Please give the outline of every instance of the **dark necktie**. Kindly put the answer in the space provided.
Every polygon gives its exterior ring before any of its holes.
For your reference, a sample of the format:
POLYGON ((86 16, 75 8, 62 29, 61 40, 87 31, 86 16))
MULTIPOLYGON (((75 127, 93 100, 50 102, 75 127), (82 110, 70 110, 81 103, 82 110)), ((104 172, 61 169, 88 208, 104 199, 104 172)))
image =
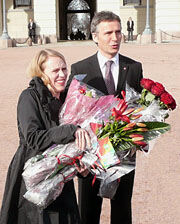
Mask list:
POLYGON ((115 93, 115 86, 114 81, 111 70, 111 66, 113 62, 114 61, 107 61, 106 64, 105 79, 106 86, 109 94, 112 95, 116 94, 115 93))

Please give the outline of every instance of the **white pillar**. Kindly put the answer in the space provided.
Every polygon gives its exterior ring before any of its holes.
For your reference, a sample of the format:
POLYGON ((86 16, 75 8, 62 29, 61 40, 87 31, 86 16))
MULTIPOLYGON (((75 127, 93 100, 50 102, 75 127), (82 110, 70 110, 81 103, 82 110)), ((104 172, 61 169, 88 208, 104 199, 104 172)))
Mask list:
POLYGON ((12 41, 8 34, 7 30, 7 26, 6 13, 6 4, 5 0, 3 0, 3 32, 0 38, 0 48, 3 48, 12 47, 12 41))
POLYGON ((152 34, 152 32, 150 28, 150 11, 149 0, 147 0, 146 5, 146 24, 145 29, 143 33, 144 34, 152 34))
POLYGON ((34 0, 34 20, 36 24, 37 27, 36 30, 37 35, 48 37, 50 40, 50 42, 54 42, 57 41, 57 33, 56 10, 56 0, 34 0))
POLYGON ((152 32, 150 28, 150 11, 149 0, 146 0, 146 22, 145 31, 144 29, 143 33, 141 37, 141 43, 144 44, 149 44, 154 42, 154 35, 153 37, 152 32))
POLYGON ((10 39, 9 34, 8 36, 7 26, 6 11, 6 4, 5 0, 3 0, 3 32, 1 38, 4 39, 10 39))

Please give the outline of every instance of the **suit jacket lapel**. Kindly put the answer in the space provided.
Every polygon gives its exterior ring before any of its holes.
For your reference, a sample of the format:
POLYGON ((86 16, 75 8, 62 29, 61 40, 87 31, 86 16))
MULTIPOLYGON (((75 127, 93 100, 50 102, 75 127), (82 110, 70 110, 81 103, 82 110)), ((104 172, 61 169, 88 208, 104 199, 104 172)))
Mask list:
POLYGON ((98 62, 97 55, 96 53, 94 56, 92 56, 91 60, 89 62, 89 74, 92 74, 89 76, 87 76, 87 79, 85 78, 86 83, 94 87, 102 92, 107 95, 108 93, 104 79, 98 62))
POLYGON ((123 62, 121 55, 119 55, 119 71, 118 84, 116 92, 116 95, 119 95, 123 89, 124 90, 125 90, 127 74, 129 68, 127 64, 126 64, 124 60, 123 62))

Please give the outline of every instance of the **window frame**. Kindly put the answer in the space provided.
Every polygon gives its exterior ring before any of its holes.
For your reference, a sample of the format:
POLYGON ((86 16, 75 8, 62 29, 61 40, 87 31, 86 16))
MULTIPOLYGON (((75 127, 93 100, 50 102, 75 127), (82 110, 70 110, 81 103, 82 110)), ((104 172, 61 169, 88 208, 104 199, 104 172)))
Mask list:
POLYGON ((140 0, 123 0, 123 6, 135 4, 136 5, 142 5, 142 1, 140 0))
POLYGON ((32 5, 32 0, 28 0, 24 0, 24 2, 26 1, 28 3, 22 3, 18 3, 18 0, 13 0, 14 9, 20 7, 31 7, 32 5))

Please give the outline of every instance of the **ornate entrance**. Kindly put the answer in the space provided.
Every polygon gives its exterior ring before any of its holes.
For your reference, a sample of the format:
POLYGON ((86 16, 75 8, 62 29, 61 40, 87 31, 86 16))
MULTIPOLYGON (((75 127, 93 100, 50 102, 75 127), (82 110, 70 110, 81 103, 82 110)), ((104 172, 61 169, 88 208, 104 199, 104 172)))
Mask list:
POLYGON ((90 33, 90 23, 95 11, 96 7, 96 0, 59 0, 59 18, 60 24, 59 22, 60 30, 60 39, 63 40, 84 40, 89 39, 91 38, 90 33))

